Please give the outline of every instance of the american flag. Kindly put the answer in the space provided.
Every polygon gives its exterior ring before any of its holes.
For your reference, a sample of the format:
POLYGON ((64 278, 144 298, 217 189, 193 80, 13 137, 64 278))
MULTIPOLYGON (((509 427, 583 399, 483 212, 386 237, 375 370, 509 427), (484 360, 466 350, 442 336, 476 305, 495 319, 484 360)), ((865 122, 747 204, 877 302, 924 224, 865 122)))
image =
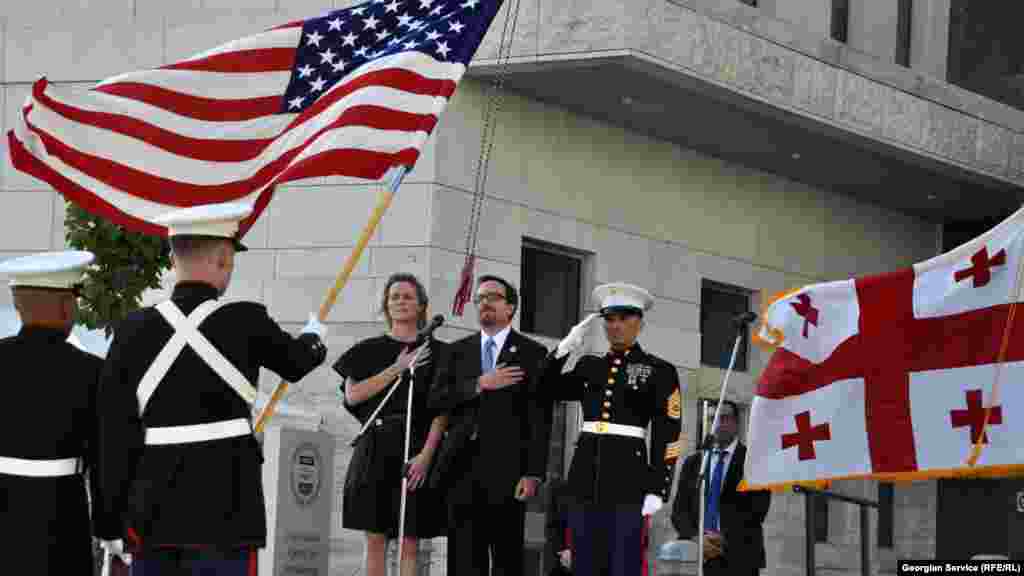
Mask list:
POLYGON ((127 73, 105 80, 87 90, 71 91, 50 85, 44 77, 37 81, 8 137, 14 167, 48 183, 67 198, 90 211, 134 231, 166 236, 166 230, 152 219, 172 208, 232 201, 251 202, 257 209, 241 226, 243 235, 270 201, 275 185, 299 179, 336 175, 378 180, 394 165, 413 166, 503 0, 374 0, 314 18, 290 23, 228 43, 161 68, 127 73))

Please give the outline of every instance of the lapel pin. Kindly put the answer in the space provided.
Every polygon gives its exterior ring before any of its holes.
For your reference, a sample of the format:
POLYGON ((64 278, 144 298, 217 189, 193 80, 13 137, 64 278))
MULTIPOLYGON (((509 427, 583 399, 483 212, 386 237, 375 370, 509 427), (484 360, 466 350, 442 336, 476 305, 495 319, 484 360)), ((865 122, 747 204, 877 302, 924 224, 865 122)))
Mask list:
POLYGON ((515 353, 517 350, 516 346, 511 346, 509 349, 510 353, 515 353))

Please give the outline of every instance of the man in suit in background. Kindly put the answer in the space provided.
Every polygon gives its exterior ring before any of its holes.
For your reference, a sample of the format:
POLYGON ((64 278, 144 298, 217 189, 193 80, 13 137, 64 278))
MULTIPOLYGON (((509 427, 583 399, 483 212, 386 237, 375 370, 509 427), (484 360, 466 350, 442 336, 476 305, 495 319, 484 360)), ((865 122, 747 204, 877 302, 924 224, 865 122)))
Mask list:
POLYGON ((449 429, 438 452, 430 484, 448 491, 448 573, 461 576, 488 575, 493 561, 494 575, 523 575, 525 501, 534 495, 545 474, 551 423, 551 406, 538 391, 547 353, 545 347, 510 328, 519 303, 516 289, 504 278, 482 275, 474 298, 481 331, 451 344, 447 361, 440 364, 432 392, 431 410, 449 415, 449 429))
POLYGON ((694 539, 702 533, 701 543, 704 548, 704 576, 729 575, 756 575, 766 566, 763 529, 762 525, 770 506, 771 496, 769 491, 738 492, 737 487, 743 476, 746 446, 738 441, 738 407, 733 401, 724 401, 719 407, 719 426, 712 439, 715 447, 706 465, 705 484, 705 518, 703 529, 698 529, 699 509, 699 492, 698 479, 703 461, 703 451, 692 454, 683 463, 672 511, 671 520, 681 539, 694 539))

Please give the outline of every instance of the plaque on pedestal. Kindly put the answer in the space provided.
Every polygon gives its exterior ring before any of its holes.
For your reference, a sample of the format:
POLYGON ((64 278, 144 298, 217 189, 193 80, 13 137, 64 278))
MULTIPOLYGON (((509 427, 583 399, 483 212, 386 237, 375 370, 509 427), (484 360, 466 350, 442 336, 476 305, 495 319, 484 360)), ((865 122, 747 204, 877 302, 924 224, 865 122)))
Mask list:
POLYGON ((271 424, 264 430, 263 447, 264 455, 263 482, 267 511, 267 546, 259 552, 259 576, 280 576, 290 574, 309 576, 327 576, 330 550, 330 523, 332 510, 334 437, 325 431, 305 430, 271 424))

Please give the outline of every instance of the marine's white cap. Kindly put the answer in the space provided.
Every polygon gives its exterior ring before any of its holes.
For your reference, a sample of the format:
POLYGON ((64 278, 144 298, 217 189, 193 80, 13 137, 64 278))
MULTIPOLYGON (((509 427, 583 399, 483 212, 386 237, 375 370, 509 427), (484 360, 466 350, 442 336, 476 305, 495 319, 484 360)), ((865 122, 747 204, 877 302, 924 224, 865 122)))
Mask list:
POLYGON ((196 206, 177 210, 163 214, 154 219, 156 223, 167 228, 169 237, 182 236, 194 236, 217 237, 234 239, 237 250, 246 250, 239 242, 237 238, 240 222, 251 214, 253 210, 252 205, 241 203, 221 203, 196 206))
POLYGON ((90 251, 63 251, 36 254, 0 262, 0 276, 9 277, 11 287, 27 287, 72 290, 80 283, 87 267, 94 261, 95 257, 90 251))
POLYGON ((609 283, 597 287, 593 292, 592 297, 599 306, 601 315, 618 312, 626 312, 643 313, 651 309, 653 305, 653 298, 647 290, 634 285, 623 283, 609 283))

